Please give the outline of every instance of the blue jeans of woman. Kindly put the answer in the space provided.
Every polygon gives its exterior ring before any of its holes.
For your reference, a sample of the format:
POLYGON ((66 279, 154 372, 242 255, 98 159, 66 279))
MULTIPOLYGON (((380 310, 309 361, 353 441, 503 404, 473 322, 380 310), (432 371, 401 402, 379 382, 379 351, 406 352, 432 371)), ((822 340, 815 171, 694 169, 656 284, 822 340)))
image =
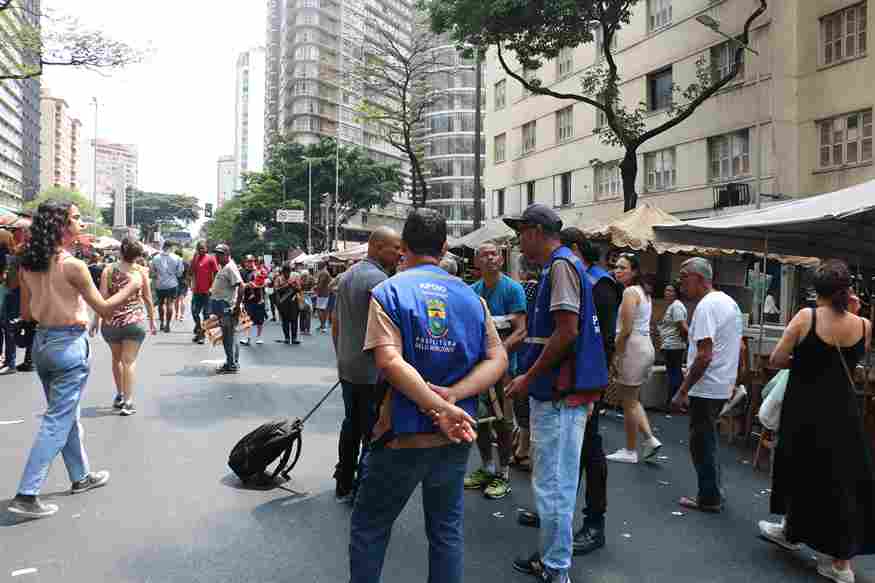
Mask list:
POLYGON ((579 480, 581 451, 590 406, 569 407, 565 401, 540 401, 530 398, 531 441, 533 462, 532 487, 540 523, 541 559, 551 573, 559 575, 566 573, 570 569, 573 549, 573 521, 579 480))
POLYGON ((34 337, 34 362, 45 393, 48 405, 24 470, 18 490, 19 494, 38 495, 46 479, 51 463, 60 452, 62 456, 71 482, 82 480, 89 472, 89 465, 83 442, 84 433, 80 419, 80 403, 90 371, 89 361, 90 347, 85 328, 80 326, 53 328, 39 328, 34 337))

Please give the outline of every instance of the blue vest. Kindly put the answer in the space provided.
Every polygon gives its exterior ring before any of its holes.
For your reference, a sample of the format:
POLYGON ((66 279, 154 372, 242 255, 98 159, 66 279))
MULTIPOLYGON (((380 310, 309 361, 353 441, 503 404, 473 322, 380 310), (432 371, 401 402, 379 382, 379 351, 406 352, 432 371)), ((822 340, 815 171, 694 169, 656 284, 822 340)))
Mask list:
MULTIPOLYGON (((485 311, 479 297, 460 279, 449 275, 437 266, 425 265, 407 270, 383 282, 373 289, 372 294, 401 332, 403 359, 416 369, 427 382, 442 386, 450 386, 462 379, 486 356, 485 311)), ((432 433, 438 431, 432 420, 420 412, 418 406, 399 391, 393 390, 392 395, 392 429, 395 434, 432 433)), ((476 417, 477 397, 472 397, 456 403, 469 414, 476 417)))
POLYGON ((586 272, 589 277, 592 288, 603 278, 607 278, 615 283, 615 279, 613 275, 609 272, 600 266, 594 264, 590 266, 590 267, 586 272))
POLYGON ((567 261, 573 265, 578 274, 581 284, 581 296, 579 318, 579 333, 573 349, 567 358, 572 359, 569 386, 560 393, 557 389, 560 367, 556 366, 553 370, 534 379, 530 387, 529 395, 540 402, 560 399, 570 394, 602 390, 608 383, 608 374, 602 337, 593 301, 592 286, 581 261, 567 247, 563 246, 556 249, 551 257, 550 262, 542 272, 534 313, 528 320, 528 349, 524 351, 527 370, 537 360, 555 329, 554 319, 550 310, 551 290, 551 280, 550 275, 553 264, 558 261, 567 261))

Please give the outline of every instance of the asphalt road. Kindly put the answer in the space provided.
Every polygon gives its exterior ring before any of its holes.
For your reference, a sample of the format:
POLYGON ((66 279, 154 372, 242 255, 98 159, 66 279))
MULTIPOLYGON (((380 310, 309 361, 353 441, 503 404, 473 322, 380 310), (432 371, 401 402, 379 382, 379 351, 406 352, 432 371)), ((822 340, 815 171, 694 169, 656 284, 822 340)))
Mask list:
MULTIPOLYGON (((335 392, 305 427, 303 457, 284 488, 258 492, 241 488, 226 466, 228 452, 239 437, 270 417, 302 417, 336 379, 333 352, 327 334, 305 338, 301 347, 273 343, 280 334, 278 324, 268 325, 265 345, 242 348, 242 374, 216 377, 211 370, 222 358, 221 348, 192 345, 187 322, 174 332, 149 339, 138 364, 137 415, 123 419, 109 407, 114 393, 105 343, 94 340, 92 374, 83 403, 87 449, 94 469, 109 469, 113 475, 109 486, 80 496, 68 496, 69 482, 61 458, 53 464, 43 496, 62 507, 57 516, 39 521, 21 521, 3 510, 14 492, 45 403, 34 374, 0 377, 0 466, 4 496, 0 501, 0 581, 32 582, 346 582, 349 506, 334 501, 332 472, 336 457, 337 432, 343 409, 340 391, 335 392)), ((665 445, 659 464, 610 465, 607 547, 590 556, 576 559, 571 573, 574 582, 726 582, 817 581, 812 550, 790 554, 756 538, 756 521, 768 516, 768 474, 751 469, 749 452, 723 448, 728 507, 722 515, 675 514, 677 497, 695 492, 695 476, 687 455, 685 419, 650 415, 665 445)), ((532 504, 527 474, 513 474, 513 494, 500 501, 488 501, 475 492, 466 494, 466 580, 527 582, 531 580, 511 570, 510 559, 536 550, 537 531, 516 526, 516 509, 532 504)), ((427 550, 420 502, 415 496, 396 524, 383 578, 384 583, 426 581, 427 550)), ((607 418, 602 429, 610 452, 622 444, 622 420, 607 418)), ((875 582, 875 560, 867 558, 856 562, 858 581, 875 582)), ((471 466, 476 468, 477 454, 472 451, 471 466)))

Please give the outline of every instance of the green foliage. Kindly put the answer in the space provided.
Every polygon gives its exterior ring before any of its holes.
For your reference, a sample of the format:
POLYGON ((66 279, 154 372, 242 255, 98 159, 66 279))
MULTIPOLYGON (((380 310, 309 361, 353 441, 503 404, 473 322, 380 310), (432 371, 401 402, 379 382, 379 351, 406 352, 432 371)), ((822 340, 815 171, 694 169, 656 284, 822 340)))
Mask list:
MULTIPOLYGON (((190 195, 147 192, 129 189, 126 198, 127 223, 132 226, 139 225, 144 240, 151 240, 153 234, 162 230, 178 230, 183 229, 200 218, 199 198, 190 195)), ((115 201, 108 208, 100 209, 106 224, 113 224, 115 208, 115 201)))
POLYGON ((33 199, 24 205, 25 210, 35 210, 39 205, 47 200, 60 200, 69 201, 76 205, 84 216, 93 217, 93 207, 90 198, 80 192, 65 188, 53 186, 41 192, 33 199))

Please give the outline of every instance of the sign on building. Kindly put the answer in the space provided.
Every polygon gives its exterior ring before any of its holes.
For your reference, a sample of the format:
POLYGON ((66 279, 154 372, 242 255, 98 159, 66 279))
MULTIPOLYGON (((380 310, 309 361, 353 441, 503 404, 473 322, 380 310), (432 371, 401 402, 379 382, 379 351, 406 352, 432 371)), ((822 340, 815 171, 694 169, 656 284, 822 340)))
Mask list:
POLYGON ((296 210, 278 209, 276 212, 276 221, 280 223, 305 223, 304 214, 304 210, 296 210))

